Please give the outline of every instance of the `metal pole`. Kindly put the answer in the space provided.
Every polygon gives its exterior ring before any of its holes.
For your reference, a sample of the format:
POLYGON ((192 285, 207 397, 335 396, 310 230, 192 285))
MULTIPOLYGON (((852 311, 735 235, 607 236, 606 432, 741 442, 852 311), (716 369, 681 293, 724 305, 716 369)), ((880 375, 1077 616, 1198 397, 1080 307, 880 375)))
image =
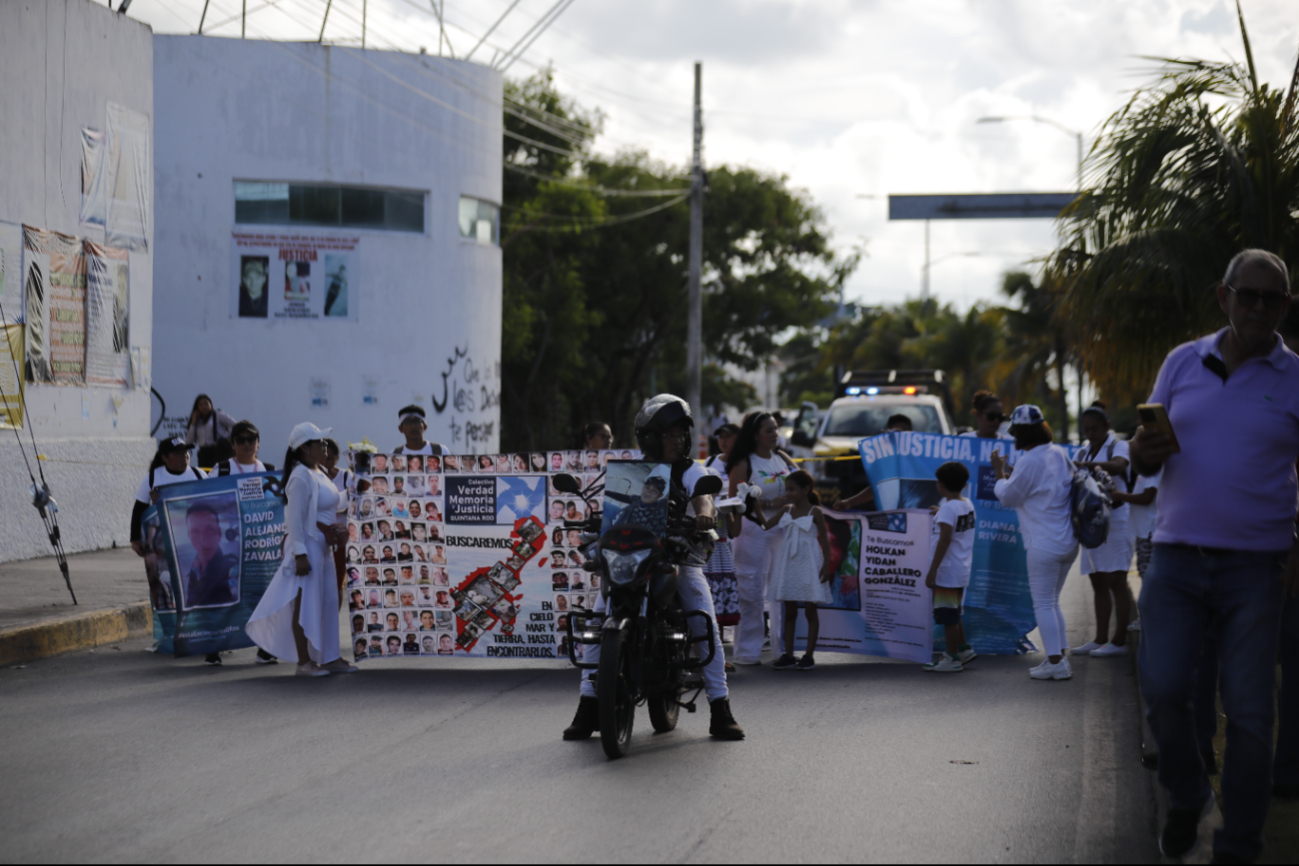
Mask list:
POLYGON ((203 28, 210 0, 205 0, 198 30, 198 35, 202 35, 203 28))
POLYGON ((362 48, 365 49, 368 5, 368 0, 363 0, 362 34, 362 48))
POLYGON ((326 9, 322 20, 322 24, 320 34, 317 41, 323 43, 323 37, 324 35, 329 13, 332 6, 332 0, 328 0, 326 9))
POLYGON ((704 424, 701 401, 702 379, 702 230, 704 182, 702 164, 702 150, 703 130, 701 98, 702 62, 696 62, 694 68, 694 94, 692 180, 690 203, 687 354, 687 399, 698 424, 704 424))
POLYGON ((247 0, 243 0, 242 4, 241 25, 241 39, 246 38, 246 30, 247 0))
POLYGON ((1077 145, 1077 190, 1080 194, 1083 190, 1083 132, 1076 133, 1077 145))
POLYGON ((925 258, 922 275, 921 296, 922 307, 926 306, 928 302, 930 293, 930 268, 931 264, 930 255, 930 220, 926 219, 924 223, 925 230, 924 234, 925 254, 925 258))

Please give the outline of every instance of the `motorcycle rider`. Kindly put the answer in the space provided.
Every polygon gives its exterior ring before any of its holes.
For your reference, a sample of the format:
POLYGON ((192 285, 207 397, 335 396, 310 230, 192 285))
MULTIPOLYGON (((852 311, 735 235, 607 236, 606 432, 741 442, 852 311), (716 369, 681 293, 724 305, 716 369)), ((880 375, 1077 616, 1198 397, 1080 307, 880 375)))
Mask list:
MULTIPOLYGON (((689 495, 697 531, 706 532, 715 527, 715 513, 711 495, 693 496, 695 485, 709 473, 689 458, 693 421, 688 404, 672 394, 660 394, 650 399, 635 417, 635 434, 645 459, 673 465, 674 485, 677 478, 689 495)), ((746 734, 734 719, 729 703, 721 632, 716 623, 711 592, 703 573, 708 551, 693 549, 686 562, 680 566, 679 597, 684 609, 704 611, 713 621, 714 657, 703 671, 704 686, 710 709, 710 736, 724 740, 742 740, 746 734)), ((586 740, 599 728, 599 706, 590 669, 582 672, 579 707, 572 723, 563 733, 564 740, 586 740)), ((587 645, 584 662, 597 665, 600 654, 599 645, 587 645)), ((597 615, 607 612, 603 595, 597 595, 594 608, 597 615)), ((690 617, 692 632, 701 627, 696 617, 690 617)))

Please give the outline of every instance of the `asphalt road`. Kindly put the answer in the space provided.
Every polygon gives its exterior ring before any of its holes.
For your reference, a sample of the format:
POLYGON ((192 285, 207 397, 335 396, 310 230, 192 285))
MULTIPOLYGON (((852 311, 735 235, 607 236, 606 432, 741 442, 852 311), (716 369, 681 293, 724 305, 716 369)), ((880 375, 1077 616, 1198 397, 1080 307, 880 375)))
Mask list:
MULTIPOLYGON (((428 667, 378 661, 354 675, 297 680, 290 665, 253 666, 251 649, 231 654, 223 668, 151 655, 140 640, 0 670, 0 861, 294 861, 437 862, 710 861, 1139 862, 1156 860, 1153 779, 1138 763, 1138 722, 1133 678, 1128 660, 1076 659, 1072 682, 1031 682, 1026 671, 1034 657, 983 657, 961 675, 924 674, 918 667, 825 654, 817 671, 803 673, 744 667, 731 683, 733 706, 749 738, 740 744, 710 741, 705 707, 667 735, 654 736, 642 709, 630 756, 607 762, 598 741, 563 743, 558 736, 576 708, 575 672, 495 661, 428 667)), ((1089 628, 1087 581, 1075 575, 1066 584, 1066 615, 1077 643, 1089 628)))

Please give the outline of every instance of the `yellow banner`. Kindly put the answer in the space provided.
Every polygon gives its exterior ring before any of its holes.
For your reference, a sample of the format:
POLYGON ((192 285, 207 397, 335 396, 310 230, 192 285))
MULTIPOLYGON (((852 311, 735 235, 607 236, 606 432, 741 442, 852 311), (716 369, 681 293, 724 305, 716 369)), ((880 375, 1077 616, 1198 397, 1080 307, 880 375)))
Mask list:
POLYGON ((24 358, 24 333, 22 324, 0 324, 0 333, 4 334, 4 339, 0 339, 0 428, 21 429, 23 422, 22 397, 23 378, 20 374, 24 358))

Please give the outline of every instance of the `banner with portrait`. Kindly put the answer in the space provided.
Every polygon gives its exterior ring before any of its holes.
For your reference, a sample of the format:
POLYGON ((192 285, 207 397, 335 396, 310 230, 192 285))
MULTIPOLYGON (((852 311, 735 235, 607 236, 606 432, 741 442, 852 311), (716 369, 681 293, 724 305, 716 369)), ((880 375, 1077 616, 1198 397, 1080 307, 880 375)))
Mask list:
POLYGON ((1015 509, 1000 504, 994 493, 995 476, 989 458, 994 449, 1013 460, 1017 457, 1012 441, 914 432, 891 432, 860 441, 859 452, 880 507, 928 509, 940 502, 934 470, 947 461, 961 462, 969 471, 970 481, 963 495, 974 504, 976 524, 971 581, 965 592, 962 617, 968 639, 977 652, 985 654, 1014 654, 1034 649, 1026 637, 1037 625, 1028 588, 1025 552, 1015 509))
POLYGON ((276 472, 226 476, 159 487, 157 502, 144 513, 142 532, 158 650, 182 656, 251 647, 252 643, 243 629, 281 563, 285 528, 283 500, 277 494, 280 477, 276 472))
MULTIPOLYGON (((927 511, 903 510, 876 513, 838 512, 824 509, 831 551, 831 602, 818 605, 820 624, 817 651, 853 653, 927 663, 932 657, 932 594, 923 581, 929 562, 928 545, 932 519, 927 511)), ((799 615, 796 628, 796 650, 806 650, 806 617, 799 615)), ((774 635, 782 626, 783 612, 780 605, 774 605, 771 627, 774 635)))
POLYGON ((358 320, 357 294, 359 283, 359 237, 235 231, 232 244, 230 312, 231 318, 295 320, 358 320))
POLYGON ((584 451, 480 455, 412 456, 354 451, 348 454, 356 478, 350 495, 346 577, 352 657, 358 660, 395 657, 420 658, 455 657, 520 659, 567 663, 566 618, 574 608, 590 608, 600 591, 598 576, 585 572, 578 530, 565 529, 563 521, 584 519, 600 511, 606 465, 610 458, 638 458, 635 451, 584 451), (552 482, 558 472, 573 474, 581 483, 582 495, 560 494, 552 482))

